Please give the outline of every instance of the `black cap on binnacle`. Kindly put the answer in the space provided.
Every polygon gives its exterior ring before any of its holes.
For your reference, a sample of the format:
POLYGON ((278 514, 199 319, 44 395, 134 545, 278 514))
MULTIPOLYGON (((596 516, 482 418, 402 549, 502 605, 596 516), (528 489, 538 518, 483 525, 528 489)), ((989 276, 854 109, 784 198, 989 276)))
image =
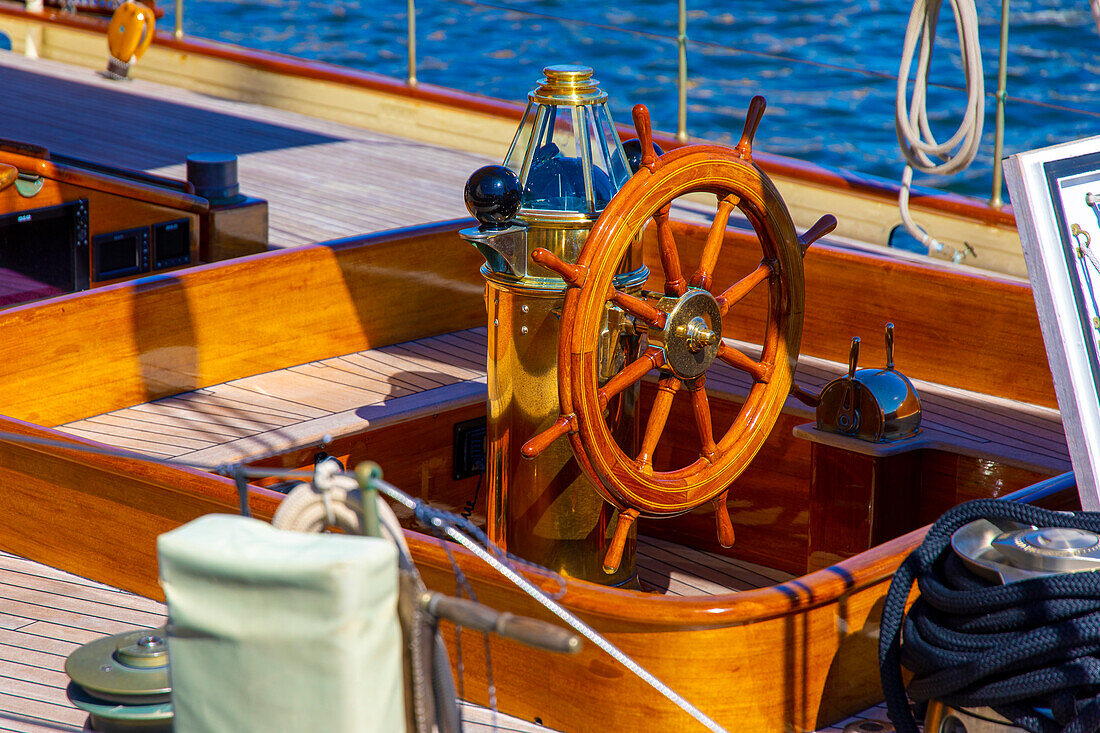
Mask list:
POLYGON ((522 195, 522 187, 518 177, 511 169, 500 165, 490 165, 481 168, 474 172, 467 181, 464 192, 465 202, 468 210, 479 221, 481 230, 492 230, 505 229, 519 209, 522 195))

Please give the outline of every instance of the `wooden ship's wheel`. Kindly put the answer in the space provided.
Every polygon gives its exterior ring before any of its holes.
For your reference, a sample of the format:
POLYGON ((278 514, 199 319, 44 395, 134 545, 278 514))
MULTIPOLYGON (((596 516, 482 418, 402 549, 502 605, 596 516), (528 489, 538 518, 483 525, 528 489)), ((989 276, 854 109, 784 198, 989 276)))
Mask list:
POLYGON ((604 561, 605 573, 617 570, 630 526, 639 517, 671 517, 714 500, 720 543, 731 547, 735 536, 725 503, 731 483, 745 470, 766 440, 789 394, 813 401, 793 385, 802 327, 804 292, 802 258, 807 246, 836 226, 835 217, 825 216, 800 240, 786 207, 770 179, 751 160, 751 144, 766 103, 758 96, 751 102, 742 139, 735 149, 714 145, 688 145, 658 157, 653 148, 648 112, 641 104, 633 109, 642 151, 641 166, 603 211, 574 265, 541 248, 531 254, 537 262, 559 273, 569 286, 562 314, 558 381, 561 415, 552 427, 529 440, 522 450, 527 458, 537 455, 559 437, 568 434, 578 462, 604 498, 620 511, 615 534, 604 561), (676 198, 701 191, 717 196, 717 210, 695 272, 687 279, 669 220, 670 206, 676 198), (658 369, 657 390, 637 455, 627 455, 615 441, 605 415, 610 400, 658 369), (648 344, 641 355, 601 385, 597 373, 600 328, 608 306, 616 306, 634 318, 638 329, 647 332, 648 344), (664 277, 663 293, 632 295, 615 288, 613 280, 636 235, 653 219, 664 277), (700 445, 698 457, 687 466, 657 471, 652 460, 676 395, 685 390, 691 402, 700 445), (741 411, 723 435, 715 437, 705 384, 707 371, 717 359, 749 374, 754 381, 741 411), (733 209, 739 209, 755 229, 763 255, 758 268, 733 284, 717 283, 713 277, 733 209), (768 288, 768 313, 760 360, 755 359, 722 340, 722 325, 732 309, 759 285, 768 288))

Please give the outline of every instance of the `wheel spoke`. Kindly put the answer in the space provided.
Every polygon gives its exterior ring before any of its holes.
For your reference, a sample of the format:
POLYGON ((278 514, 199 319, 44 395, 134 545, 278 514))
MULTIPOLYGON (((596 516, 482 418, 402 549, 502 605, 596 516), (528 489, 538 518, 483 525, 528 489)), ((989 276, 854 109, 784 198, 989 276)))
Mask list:
POLYGON ((665 294, 671 296, 678 296, 683 295, 687 287, 687 283, 682 274, 678 253, 669 219, 670 205, 661 209, 654 217, 657 227, 658 248, 665 278, 665 294))
POLYGON ((664 329, 667 315, 644 300, 640 298, 613 289, 607 298, 630 314, 644 321, 655 328, 664 329))
POLYGON ((790 394, 807 406, 816 408, 820 403, 820 395, 811 392, 800 387, 796 384, 792 384, 791 390, 790 394))
POLYGON ((716 298, 722 316, 726 315, 731 307, 748 295, 755 287, 769 278, 772 273, 772 267, 767 261, 763 261, 752 273, 732 285, 716 298))
POLYGON ((740 351, 726 344, 722 343, 716 356, 732 366, 748 373, 757 381, 766 383, 768 379, 768 366, 764 363, 755 361, 740 351))
POLYGON ((673 376, 662 377, 658 384, 658 391, 653 404, 642 442, 642 447, 637 459, 639 467, 644 471, 651 471, 653 453, 662 434, 668 418, 675 393, 680 387, 681 381, 673 376))
POLYGON ((692 277, 692 285, 710 290, 713 280, 713 273, 723 242, 730 215, 740 200, 736 195, 729 194, 718 202, 716 215, 709 232, 703 251, 698 269, 692 277))
POLYGON ((728 548, 732 547, 735 541, 735 532, 728 511, 727 502, 729 489, 720 494, 714 501, 716 516, 717 534, 719 542, 722 547, 728 548))
POLYGON ((716 451, 716 445, 713 438, 712 419, 708 398, 705 389, 705 376, 700 376, 689 387, 695 421, 701 443, 701 455, 710 460, 716 451))
POLYGON ((611 398, 639 381, 651 370, 663 366, 665 362, 664 350, 651 345, 643 353, 640 358, 632 362, 616 375, 609 380, 598 392, 598 398, 602 407, 606 407, 611 398))

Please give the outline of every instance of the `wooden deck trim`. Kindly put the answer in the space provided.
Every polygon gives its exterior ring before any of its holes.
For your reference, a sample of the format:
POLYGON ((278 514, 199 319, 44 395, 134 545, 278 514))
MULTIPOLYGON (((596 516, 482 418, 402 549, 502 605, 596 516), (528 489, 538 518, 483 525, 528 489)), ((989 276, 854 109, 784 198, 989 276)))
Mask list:
POLYGON ((0 396, 0 413, 41 424, 54 425, 284 367, 291 360, 301 363, 484 324, 480 255, 455 234, 462 222, 446 222, 275 252, 268 252, 100 288, 0 311, 0 380, 13 387, 0 396), (48 344, 51 358, 25 344, 48 344), (242 287, 247 283, 263 283, 255 288, 242 287))
MULTIPOLYGON (((152 598, 163 598, 156 576, 156 536, 200 515, 215 512, 237 512, 239 502, 235 484, 230 480, 192 469, 162 465, 133 458, 98 455, 89 452, 31 445, 0 437, 0 501, 6 508, 5 522, 0 523, 0 549, 152 598)), ((96 448, 109 446, 0 416, 0 431, 96 448)), ((255 516, 269 520, 282 496, 275 492, 253 488, 250 493, 250 508, 255 516)))
POLYGON ((165 185, 156 185, 153 181, 145 182, 122 176, 111 175, 105 170, 91 170, 76 165, 59 163, 47 158, 40 158, 0 149, 0 161, 16 166, 21 172, 37 175, 62 183, 85 188, 195 214, 209 213, 209 202, 205 199, 178 189, 174 190, 165 185))

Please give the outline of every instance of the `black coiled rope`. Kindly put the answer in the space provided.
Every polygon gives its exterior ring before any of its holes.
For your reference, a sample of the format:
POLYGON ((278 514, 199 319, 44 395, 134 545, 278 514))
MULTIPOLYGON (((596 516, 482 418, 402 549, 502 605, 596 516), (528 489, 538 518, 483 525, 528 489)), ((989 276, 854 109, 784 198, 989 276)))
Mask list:
POLYGON ((1032 733, 1089 733, 1100 731, 1100 572, 1065 573, 996 586, 972 574, 951 550, 951 535, 958 529, 976 519, 1007 520, 1036 526, 1075 528, 1100 533, 1100 514, 1088 512, 1064 513, 1002 500, 983 499, 960 505, 946 512, 931 528, 921 546, 909 555, 896 572, 884 603, 879 644, 881 678, 889 715, 899 733, 915 733, 919 730, 909 708, 900 665, 914 672, 908 694, 917 701, 936 699, 952 705, 968 707, 987 706, 1032 733), (915 581, 921 593, 907 615, 904 606, 915 581))

